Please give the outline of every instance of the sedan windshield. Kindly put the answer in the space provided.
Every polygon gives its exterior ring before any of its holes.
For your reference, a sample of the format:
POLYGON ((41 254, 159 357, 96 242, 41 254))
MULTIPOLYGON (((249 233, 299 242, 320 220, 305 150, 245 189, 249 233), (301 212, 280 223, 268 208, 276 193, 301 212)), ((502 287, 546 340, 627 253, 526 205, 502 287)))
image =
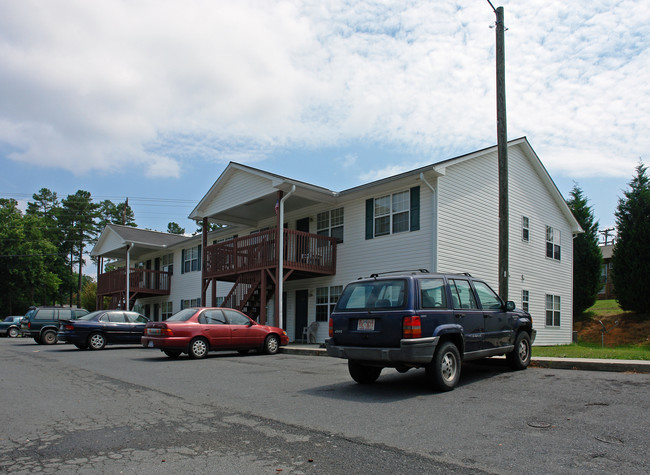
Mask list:
POLYGON ((167 322, 174 321, 186 321, 190 318, 197 312, 198 308, 187 308, 182 310, 181 310, 166 320, 167 322))

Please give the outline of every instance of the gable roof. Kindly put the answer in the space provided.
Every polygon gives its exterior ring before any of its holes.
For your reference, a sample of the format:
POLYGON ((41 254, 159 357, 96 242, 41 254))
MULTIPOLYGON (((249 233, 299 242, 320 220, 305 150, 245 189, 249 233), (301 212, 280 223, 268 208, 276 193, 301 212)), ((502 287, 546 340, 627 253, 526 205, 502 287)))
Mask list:
POLYGON ((114 258, 124 258, 127 244, 131 246, 131 254, 135 259, 140 255, 156 250, 164 249, 194 238, 182 235, 178 235, 114 224, 110 224, 106 226, 92 250, 90 255, 94 257, 98 256, 114 258))
MULTIPOLYGON (((216 222, 254 226, 261 219, 270 217, 273 213, 278 191, 288 192, 294 185, 297 189, 285 205, 287 212, 318 203, 329 202, 333 204, 339 203, 343 199, 349 199, 366 194, 369 189, 391 184, 396 181, 411 177, 417 179, 421 174, 444 176, 448 167, 498 151, 496 145, 473 152, 444 160, 338 192, 304 182, 233 162, 229 164, 191 213, 188 218, 198 220, 207 217, 216 222), (247 176, 249 182, 255 181, 256 185, 251 187, 244 195, 248 202, 218 202, 230 180, 238 176, 242 177, 247 176)), ((519 147, 531 164, 551 197, 555 202, 574 233, 582 232, 581 228, 560 192, 525 136, 508 142, 508 148, 519 147)))

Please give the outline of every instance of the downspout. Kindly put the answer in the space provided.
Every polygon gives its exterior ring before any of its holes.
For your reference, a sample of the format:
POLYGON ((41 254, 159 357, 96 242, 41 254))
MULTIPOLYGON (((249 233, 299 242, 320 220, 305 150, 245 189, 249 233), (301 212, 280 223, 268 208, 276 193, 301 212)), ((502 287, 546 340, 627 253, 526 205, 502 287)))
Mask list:
POLYGON ((423 173, 420 173, 419 179, 424 182, 430 190, 432 194, 432 267, 431 272, 438 272, 438 234, 437 230, 438 226, 437 190, 426 180, 423 173))
POLYGON ((283 287, 284 279, 283 275, 284 247, 284 202, 297 190, 294 184, 291 189, 280 201, 279 210, 279 222, 278 237, 279 245, 278 268, 278 312, 278 327, 282 329, 283 317, 283 287))

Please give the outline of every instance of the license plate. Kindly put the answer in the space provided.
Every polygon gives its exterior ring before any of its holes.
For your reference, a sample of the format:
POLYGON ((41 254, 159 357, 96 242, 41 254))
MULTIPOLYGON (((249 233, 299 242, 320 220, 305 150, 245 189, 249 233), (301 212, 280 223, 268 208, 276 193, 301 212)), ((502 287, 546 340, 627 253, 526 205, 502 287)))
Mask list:
POLYGON ((358 325, 357 330, 366 331, 374 331, 375 325, 375 320, 373 319, 359 319, 358 321, 358 325))
POLYGON ((150 328, 146 329, 146 334, 149 335, 159 335, 161 334, 161 330, 158 328, 150 328))

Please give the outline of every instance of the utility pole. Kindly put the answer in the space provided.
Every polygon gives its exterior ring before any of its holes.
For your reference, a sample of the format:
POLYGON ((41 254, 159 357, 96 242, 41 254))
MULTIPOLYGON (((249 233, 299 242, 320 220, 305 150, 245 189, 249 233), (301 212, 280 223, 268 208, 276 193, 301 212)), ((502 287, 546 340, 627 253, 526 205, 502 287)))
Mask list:
POLYGON ((496 15, 496 85, 497 107, 497 136, 499 192, 499 294, 506 302, 508 298, 509 250, 509 209, 508 186, 508 158, 505 81, 505 66, 504 11, 503 7, 494 8, 490 0, 487 0, 496 15))

